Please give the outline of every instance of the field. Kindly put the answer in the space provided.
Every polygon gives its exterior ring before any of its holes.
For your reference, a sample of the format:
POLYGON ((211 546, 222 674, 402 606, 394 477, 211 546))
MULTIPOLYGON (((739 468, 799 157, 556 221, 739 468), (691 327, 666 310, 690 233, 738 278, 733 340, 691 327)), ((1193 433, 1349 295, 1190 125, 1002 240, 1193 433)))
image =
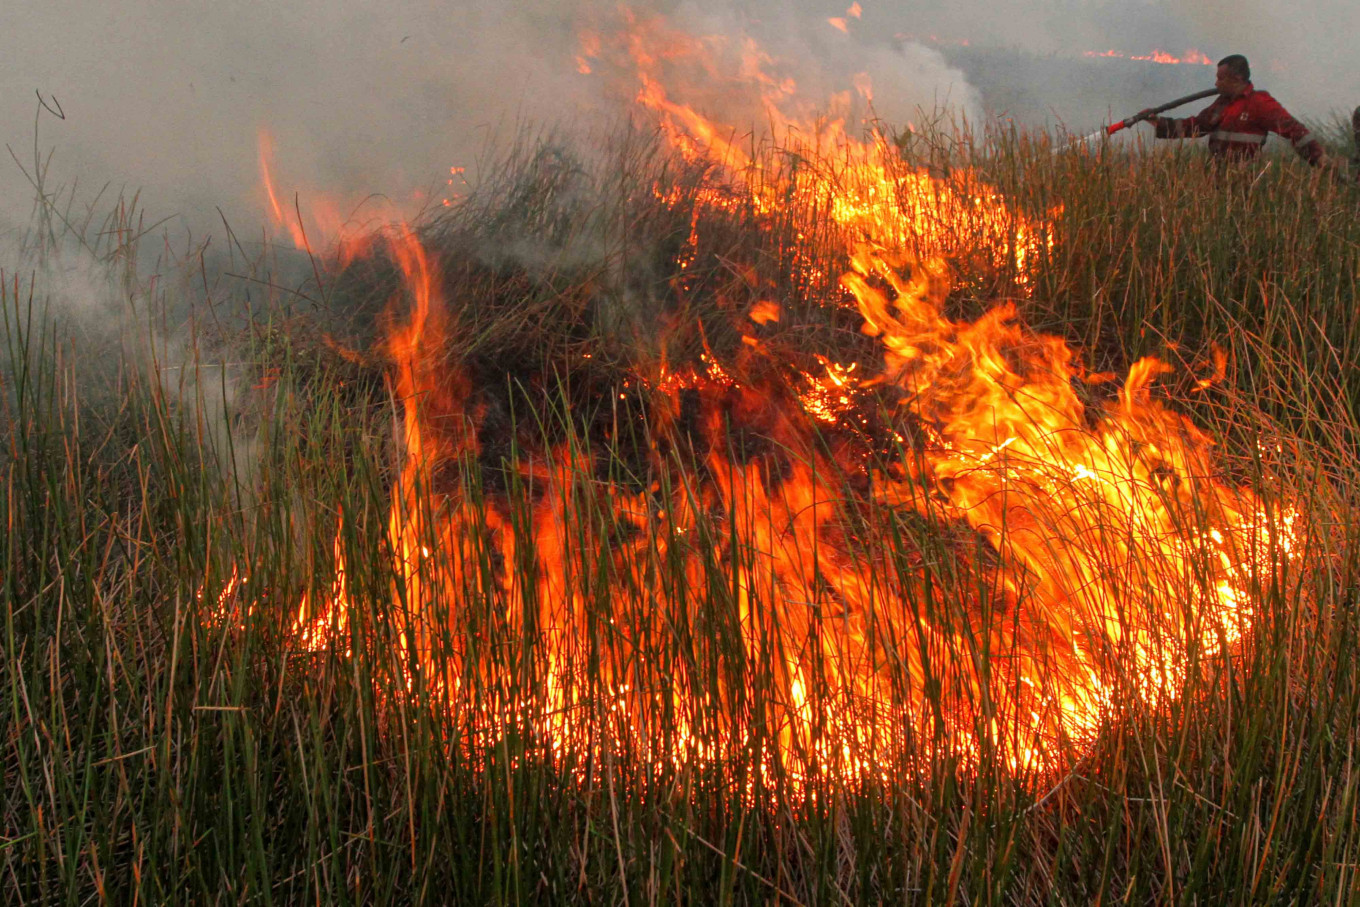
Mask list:
POLYGON ((896 194, 862 217, 836 201, 859 196, 862 160, 771 145, 718 165, 658 132, 625 130, 602 139, 527 138, 481 176, 466 201, 331 250, 232 243, 223 263, 156 255, 130 203, 78 217, 46 186, 23 251, 4 267, 3 656, 0 660, 0 894, 14 903, 838 903, 1353 902, 1359 889, 1360 467, 1360 226, 1355 188, 1285 157, 1226 171, 1189 148, 1166 154, 1060 154, 1019 134, 956 145, 924 131, 870 143, 896 194), (123 310, 102 333, 50 302, 74 272, 94 274, 123 310))

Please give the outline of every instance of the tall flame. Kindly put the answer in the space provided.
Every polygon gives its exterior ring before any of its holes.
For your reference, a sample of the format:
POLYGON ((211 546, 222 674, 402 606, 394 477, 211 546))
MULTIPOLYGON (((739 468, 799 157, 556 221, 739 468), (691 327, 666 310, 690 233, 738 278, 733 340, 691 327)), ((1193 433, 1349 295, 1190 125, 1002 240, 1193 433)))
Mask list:
MULTIPOLYGON (((519 464, 516 480, 542 490, 524 502, 472 493, 466 468, 481 447, 468 379, 446 356, 453 327, 440 292, 439 264, 408 227, 383 237, 405 280, 386 343, 402 413, 403 469, 392 495, 389 534, 401 600, 413 617, 400 642, 416 666, 455 665, 456 676, 425 678, 469 717, 470 740, 488 745, 517 715, 558 752, 626 744, 641 759, 717 759, 754 745, 790 773, 875 777, 888 764, 940 748, 972 760, 995 751, 1016 771, 1052 767, 1086 747, 1111 709, 1133 697, 1155 705, 1175 696, 1197 661, 1235 645, 1252 624, 1250 590, 1292 540, 1294 517, 1216 479, 1210 438, 1152 396, 1151 382, 1168 367, 1150 358, 1133 364, 1113 403, 1094 410, 1073 389, 1083 375, 1064 341, 1027 330, 1007 303, 971 323, 944 315, 952 256, 974 243, 1022 274, 1046 231, 965 170, 944 178, 902 165, 889 141, 850 137, 842 119, 796 119, 796 86, 773 75, 760 47, 742 47, 740 73, 776 129, 796 137, 808 165, 790 175, 772 172, 734 138, 740 131, 676 100, 662 73, 687 56, 714 68, 707 43, 634 18, 614 41, 632 63, 641 106, 652 113, 677 154, 727 173, 756 211, 816 209, 832 217, 835 235, 805 224, 807 242, 840 242, 846 298, 881 345, 883 369, 874 376, 823 358, 824 375, 804 376, 814 391, 800 397, 774 386, 746 386, 708 358, 708 373, 651 387, 661 399, 684 386, 704 402, 697 470, 683 473, 654 448, 652 488, 599 479, 586 453, 569 443, 519 464), (753 716, 743 692, 675 664, 664 684, 637 663, 649 633, 702 625, 717 596, 728 604, 750 662, 771 665, 770 692, 753 716), (531 701, 498 676, 470 637, 442 643, 439 622, 490 596, 509 634, 540 633, 535 667, 543 695, 531 701), (854 390, 871 385, 895 387, 903 403, 888 422, 898 455, 880 469, 866 452, 821 443, 815 425, 839 420, 854 390), (782 454, 773 460, 734 454, 731 425, 755 428, 782 454), (936 528, 942 540, 937 550, 916 549, 882 529, 905 519, 936 528), (608 647, 598 647, 591 579, 609 582, 608 647), (663 713, 680 738, 664 747, 648 729, 663 713), (657 584, 663 564, 680 564, 692 584, 657 584), (602 711, 615 744, 585 729, 602 711), (717 563, 729 574, 725 590, 704 582, 717 563), (946 541, 960 526, 973 535, 971 545, 946 541), (453 645, 452 662, 431 657, 440 645, 453 645), (714 537, 711 514, 722 514, 723 537, 714 537), (757 726, 778 729, 762 743, 757 726)), ((342 579, 328 601, 303 603, 298 628, 336 627, 348 604, 342 579)), ((778 322, 784 300, 764 300, 750 310, 754 324, 778 322)), ((596 61, 605 52, 594 38, 582 55, 596 61)), ((310 628, 305 643, 318 646, 325 635, 310 628)))
MULTIPOLYGON (((422 191, 412 192, 403 205, 389 197, 370 194, 358 198, 348 197, 340 193, 310 190, 304 194, 299 191, 284 192, 275 174, 275 142, 270 130, 261 128, 257 138, 261 188, 263 192, 266 212, 274 228, 285 234, 295 249, 314 255, 333 252, 338 266, 342 268, 359 258, 371 253, 374 224, 405 222, 411 212, 422 209, 428 201, 422 191)), ((450 206, 462 197, 457 190, 466 184, 463 167, 452 166, 446 181, 447 195, 439 200, 442 206, 450 206)))

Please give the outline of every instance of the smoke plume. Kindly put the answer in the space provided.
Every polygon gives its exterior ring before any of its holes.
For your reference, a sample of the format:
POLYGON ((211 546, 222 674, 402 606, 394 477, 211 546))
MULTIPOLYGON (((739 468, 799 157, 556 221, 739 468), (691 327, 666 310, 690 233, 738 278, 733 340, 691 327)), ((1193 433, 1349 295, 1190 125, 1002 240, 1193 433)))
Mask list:
MULTIPOLYGON (((511 140, 518 130, 617 116, 630 88, 579 70, 582 29, 617 21, 618 5, 594 0, 546 4, 517 0, 390 0, 294 0, 265 4, 239 0, 212 2, 52 0, 10 4, 0 17, 3 139, 32 175, 49 148, 56 151, 46 186, 80 184, 85 204, 102 188, 137 193, 154 216, 175 215, 165 230, 194 238, 220 228, 219 207, 241 236, 257 235, 266 216, 259 175, 258 134, 267 129, 274 138, 276 174, 285 197, 322 191, 357 200, 376 192, 405 207, 437 200, 452 167, 465 167, 471 177, 490 146, 511 140), (64 120, 39 108, 39 95, 64 113, 64 120)), ((1063 123, 1077 131, 1211 82, 1212 69, 1086 59, 1085 51, 1201 50, 1213 58, 1240 51, 1254 59, 1259 86, 1268 88, 1298 115, 1318 117, 1360 101, 1360 73, 1341 52, 1360 28, 1360 6, 1347 0, 1321 0, 1301 8, 1252 0, 1116 3, 1069 0, 953 0, 943 3, 789 4, 760 0, 650 1, 632 6, 638 15, 662 15, 676 30, 761 42, 779 75, 796 80, 801 94, 815 101, 850 89, 861 72, 871 77, 876 116, 899 124, 938 106, 976 122, 996 117, 1038 127, 1063 123)), ((8 224, 23 223, 35 193, 18 164, 0 166, 0 216, 8 224)))

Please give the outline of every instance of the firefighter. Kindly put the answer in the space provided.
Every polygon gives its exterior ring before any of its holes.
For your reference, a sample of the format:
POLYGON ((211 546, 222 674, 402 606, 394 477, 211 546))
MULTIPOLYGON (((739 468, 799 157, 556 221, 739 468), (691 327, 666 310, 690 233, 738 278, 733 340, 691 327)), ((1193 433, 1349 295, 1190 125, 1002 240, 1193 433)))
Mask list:
POLYGON ((1321 145, 1308 129, 1291 115, 1267 92, 1255 89, 1250 79, 1250 67, 1246 57, 1234 53, 1218 62, 1215 86, 1220 95, 1210 106, 1196 116, 1181 119, 1150 115, 1147 119, 1155 125, 1157 139, 1193 138, 1208 135, 1210 153, 1217 159, 1235 161, 1251 160, 1259 154, 1270 132, 1274 132, 1291 142, 1298 154, 1314 167, 1327 162, 1321 145))

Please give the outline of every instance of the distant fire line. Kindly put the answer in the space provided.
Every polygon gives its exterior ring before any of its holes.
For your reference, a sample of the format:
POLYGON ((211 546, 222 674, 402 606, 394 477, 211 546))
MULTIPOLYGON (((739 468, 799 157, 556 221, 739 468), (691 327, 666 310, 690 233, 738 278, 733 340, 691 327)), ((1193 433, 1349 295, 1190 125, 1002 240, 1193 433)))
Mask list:
POLYGON ((1214 61, 1198 49, 1192 48, 1179 57, 1156 48, 1148 54, 1133 54, 1112 50, 1098 51, 1088 50, 1083 53, 1083 57, 1095 59, 1119 59, 1168 65, 1191 65, 1214 66, 1214 61))

